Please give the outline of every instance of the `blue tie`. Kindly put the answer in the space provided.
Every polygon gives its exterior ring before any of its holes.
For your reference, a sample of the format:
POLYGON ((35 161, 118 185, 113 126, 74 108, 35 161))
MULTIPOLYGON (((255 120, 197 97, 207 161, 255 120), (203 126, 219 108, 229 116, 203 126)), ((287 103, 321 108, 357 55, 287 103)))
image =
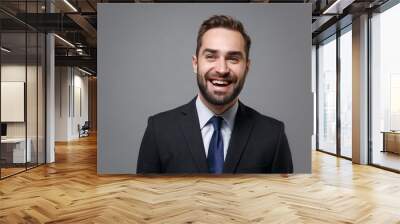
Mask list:
POLYGON ((223 170, 224 158, 223 141, 221 131, 221 126, 222 118, 220 117, 214 116, 208 121, 213 124, 214 130, 209 146, 208 154, 207 158, 208 166, 209 173, 221 174, 223 170))

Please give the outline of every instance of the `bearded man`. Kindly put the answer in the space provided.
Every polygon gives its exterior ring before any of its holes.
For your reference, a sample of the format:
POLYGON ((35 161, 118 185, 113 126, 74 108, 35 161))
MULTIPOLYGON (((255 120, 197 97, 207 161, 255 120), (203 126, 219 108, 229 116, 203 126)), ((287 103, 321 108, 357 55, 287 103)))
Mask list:
POLYGON ((240 21, 225 15, 214 15, 203 22, 198 32, 196 54, 192 56, 192 66, 197 78, 199 93, 191 102, 177 108, 149 117, 147 127, 140 148, 137 166, 137 173, 141 174, 152 173, 183 173, 187 174, 200 173, 220 174, 225 173, 293 173, 293 167, 291 154, 283 123, 273 118, 263 115, 240 102, 238 98, 243 87, 250 65, 249 55, 251 40, 240 21))

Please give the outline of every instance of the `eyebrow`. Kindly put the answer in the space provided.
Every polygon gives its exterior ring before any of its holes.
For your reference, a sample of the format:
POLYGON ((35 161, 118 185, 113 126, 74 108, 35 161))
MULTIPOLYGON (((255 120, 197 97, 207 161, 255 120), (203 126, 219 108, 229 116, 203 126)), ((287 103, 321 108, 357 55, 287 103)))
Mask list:
MULTIPOLYGON (((226 53, 228 54, 226 55, 231 56, 239 56, 243 58, 244 56, 242 52, 240 51, 230 51, 226 53)), ((207 52, 212 53, 214 54, 218 52, 218 50, 207 48, 203 50, 202 54, 207 53, 207 52)))
POLYGON ((212 54, 217 53, 217 50, 207 48, 203 50, 202 54, 209 52, 207 53, 214 53, 212 54))
POLYGON ((238 51, 230 51, 232 52, 228 52, 227 55, 230 56, 240 56, 242 59, 244 57, 242 52, 238 51))

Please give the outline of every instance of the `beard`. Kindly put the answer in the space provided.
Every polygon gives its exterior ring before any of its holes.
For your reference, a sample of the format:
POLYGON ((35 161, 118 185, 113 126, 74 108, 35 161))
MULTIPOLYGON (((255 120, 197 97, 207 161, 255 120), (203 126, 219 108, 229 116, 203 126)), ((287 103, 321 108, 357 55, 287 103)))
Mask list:
POLYGON ((209 103, 217 106, 221 106, 226 105, 230 103, 238 97, 244 85, 246 74, 247 76, 246 71, 242 79, 239 79, 234 76, 230 74, 221 76, 222 75, 215 75, 208 72, 204 76, 200 75, 199 76, 199 72, 197 69, 197 82, 200 92, 205 99, 209 103), (208 89, 207 82, 213 77, 218 77, 222 78, 223 77, 225 81, 231 82, 231 85, 234 85, 233 89, 234 90, 224 95, 219 94, 208 89))

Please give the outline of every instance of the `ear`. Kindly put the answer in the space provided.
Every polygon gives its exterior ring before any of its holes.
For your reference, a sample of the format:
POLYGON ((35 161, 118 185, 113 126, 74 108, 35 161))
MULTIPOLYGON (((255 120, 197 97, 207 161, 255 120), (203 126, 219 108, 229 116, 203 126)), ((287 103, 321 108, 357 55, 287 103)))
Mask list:
POLYGON ((251 60, 249 59, 247 59, 246 66, 246 71, 248 72, 250 68, 251 60))
POLYGON ((193 71, 196 75, 197 73, 198 63, 196 55, 193 55, 192 58, 192 63, 193 71))

